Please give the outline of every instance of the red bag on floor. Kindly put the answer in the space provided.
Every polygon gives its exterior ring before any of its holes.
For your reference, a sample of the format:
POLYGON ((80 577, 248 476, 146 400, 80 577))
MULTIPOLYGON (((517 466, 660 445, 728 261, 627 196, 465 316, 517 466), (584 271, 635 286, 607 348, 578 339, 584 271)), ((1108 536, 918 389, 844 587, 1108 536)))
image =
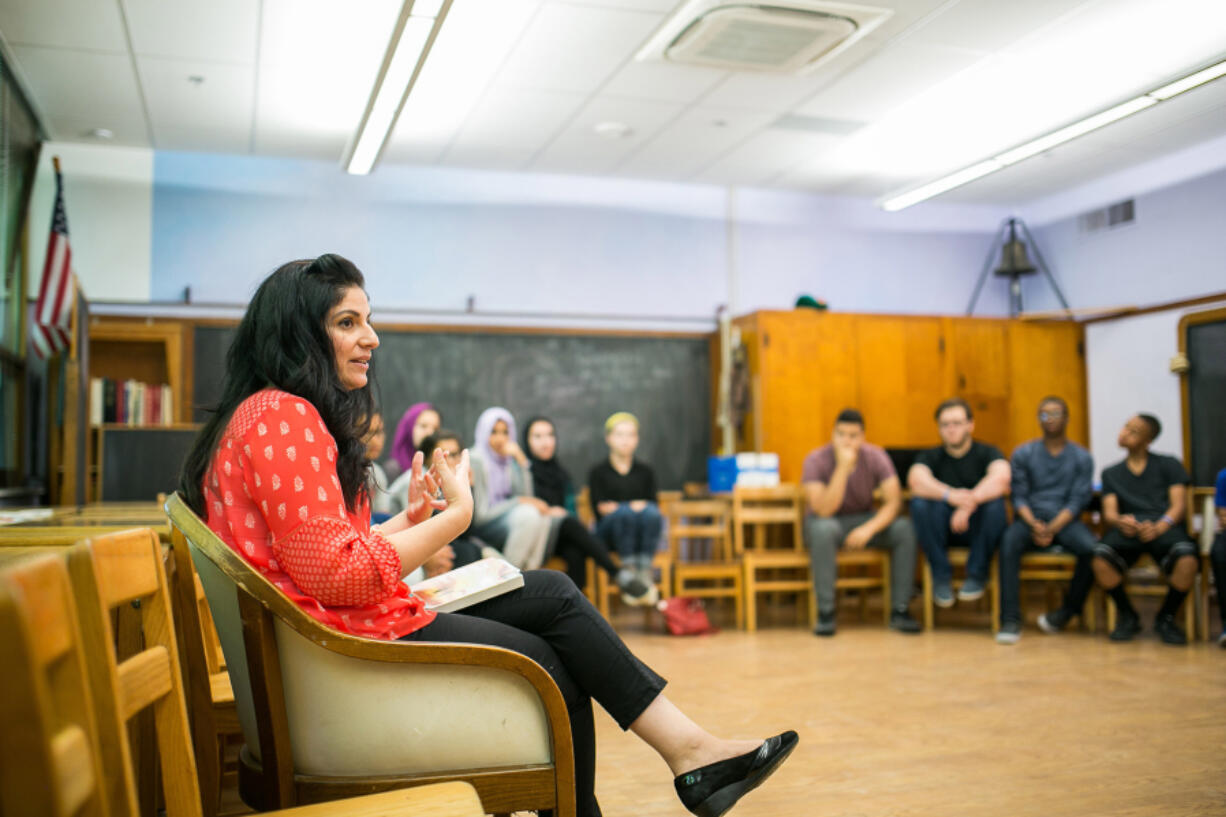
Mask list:
POLYGON ((663 614, 668 632, 673 635, 698 635, 718 632, 718 628, 712 625, 705 611, 705 606, 701 599, 690 597, 674 597, 659 601, 657 607, 663 614))

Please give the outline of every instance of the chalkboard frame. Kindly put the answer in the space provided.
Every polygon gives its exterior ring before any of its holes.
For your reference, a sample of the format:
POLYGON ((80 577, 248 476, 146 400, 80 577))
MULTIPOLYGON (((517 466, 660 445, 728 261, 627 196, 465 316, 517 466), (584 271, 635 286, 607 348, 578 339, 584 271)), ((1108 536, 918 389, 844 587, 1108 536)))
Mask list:
MULTIPOLYGON (((382 460, 389 458, 393 434, 401 412, 412 402, 425 399, 438 403, 425 389, 405 388, 407 374, 402 370, 395 374, 395 384, 389 381, 394 365, 388 361, 406 336, 425 343, 486 345, 490 348, 509 348, 515 345, 559 349, 574 355, 608 352, 623 372, 628 348, 654 349, 652 361, 664 354, 673 368, 666 379, 670 387, 684 388, 687 397, 678 404, 685 409, 681 421, 653 422, 667 412, 668 398, 654 397, 654 410, 638 411, 643 421, 640 457, 655 468, 660 489, 680 489, 685 482, 706 481, 706 459, 712 449, 712 332, 698 332, 504 326, 392 324, 377 324, 382 347, 375 354, 376 397, 383 402, 388 437, 382 460), (678 428, 684 443, 676 442, 678 428)), ((580 423, 576 412, 557 411, 542 401, 543 410, 531 407, 522 395, 500 393, 496 388, 477 396, 466 392, 459 408, 443 404, 444 426, 460 433, 466 445, 471 445, 477 406, 505 405, 521 424, 533 414, 553 415, 559 430, 559 458, 574 479, 576 490, 586 483, 588 470, 597 456, 603 457, 603 420, 614 411, 641 408, 621 401, 599 400, 586 393, 574 396, 591 407, 580 423)), ((193 420, 204 421, 219 389, 225 352, 238 322, 198 321, 192 331, 193 420)))
MULTIPOLYGON (((1226 307, 1187 314, 1181 318, 1178 325, 1179 352, 1189 363, 1189 369, 1183 373, 1180 379, 1184 434, 1183 447, 1185 464, 1195 486, 1212 488, 1217 471, 1226 466, 1226 450, 1205 454, 1193 447, 1193 439, 1210 439, 1209 435, 1198 435, 1197 422, 1200 412, 1194 410, 1193 401, 1201 397, 1194 381, 1196 377, 1198 352, 1193 335, 1197 330, 1211 327, 1217 324, 1226 324, 1226 307)), ((1218 442, 1226 449, 1226 435, 1218 442)), ((1226 351, 1222 359, 1226 360, 1226 351)))

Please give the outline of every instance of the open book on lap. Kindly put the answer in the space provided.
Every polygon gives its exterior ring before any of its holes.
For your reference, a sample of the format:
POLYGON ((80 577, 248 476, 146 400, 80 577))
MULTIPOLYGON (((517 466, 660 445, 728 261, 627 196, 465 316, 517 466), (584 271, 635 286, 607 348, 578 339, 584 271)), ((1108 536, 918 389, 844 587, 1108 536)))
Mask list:
POLYGON ((456 611, 523 586, 524 582, 521 570, 501 558, 485 558, 415 584, 410 589, 424 604, 426 609, 437 612, 449 612, 456 611))

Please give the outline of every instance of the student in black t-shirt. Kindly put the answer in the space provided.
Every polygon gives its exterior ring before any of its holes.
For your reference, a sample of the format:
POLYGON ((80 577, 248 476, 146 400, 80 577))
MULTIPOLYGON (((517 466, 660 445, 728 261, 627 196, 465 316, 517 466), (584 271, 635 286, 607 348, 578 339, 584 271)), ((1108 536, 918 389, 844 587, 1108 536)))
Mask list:
POLYGON ((1010 464, 995 446, 973 440, 974 422, 970 405, 962 398, 952 398, 940 403, 935 414, 943 445, 920 453, 908 474, 908 486, 912 492, 911 517, 921 546, 931 566, 934 588, 934 603, 942 607, 951 607, 955 601, 952 589, 952 568, 946 551, 951 544, 969 547, 966 578, 958 591, 958 600, 969 601, 982 598, 993 554, 1007 525, 1003 498, 1011 479, 1010 464))
POLYGON ((1117 623, 1109 638, 1115 641, 1130 641, 1141 629, 1139 617, 1130 602, 1122 582, 1123 576, 1143 553, 1148 553, 1168 577, 1169 590, 1154 623, 1155 631, 1166 644, 1187 644, 1186 636, 1176 623, 1175 616, 1193 584, 1198 568, 1197 551, 1183 523, 1187 484, 1191 479, 1180 462, 1172 457, 1150 453, 1148 448, 1162 430, 1158 418, 1140 413, 1129 419, 1119 434, 1118 444, 1129 452, 1125 460, 1104 470, 1102 477, 1102 513, 1107 532, 1096 550, 1093 565, 1096 578, 1117 605, 1117 623))
POLYGON ((591 469, 588 484, 591 505, 597 519, 597 534, 619 555, 622 565, 633 570, 642 583, 649 586, 654 585, 652 563, 661 534, 663 521, 656 502, 657 493, 654 473, 650 467, 634 457, 639 440, 639 422, 630 412, 616 412, 605 423, 606 442, 609 447, 609 457, 591 469))

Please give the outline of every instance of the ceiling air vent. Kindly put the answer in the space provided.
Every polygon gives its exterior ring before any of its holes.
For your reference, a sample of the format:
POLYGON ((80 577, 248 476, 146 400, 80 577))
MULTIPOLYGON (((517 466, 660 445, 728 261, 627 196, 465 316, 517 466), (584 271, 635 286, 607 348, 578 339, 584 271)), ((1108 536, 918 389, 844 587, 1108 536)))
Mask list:
POLYGON ((814 0, 779 0, 763 3, 739 3, 726 0, 687 0, 661 26, 635 56, 640 61, 658 60, 730 70, 798 74, 810 71, 863 37, 892 14, 891 10, 814 0))

